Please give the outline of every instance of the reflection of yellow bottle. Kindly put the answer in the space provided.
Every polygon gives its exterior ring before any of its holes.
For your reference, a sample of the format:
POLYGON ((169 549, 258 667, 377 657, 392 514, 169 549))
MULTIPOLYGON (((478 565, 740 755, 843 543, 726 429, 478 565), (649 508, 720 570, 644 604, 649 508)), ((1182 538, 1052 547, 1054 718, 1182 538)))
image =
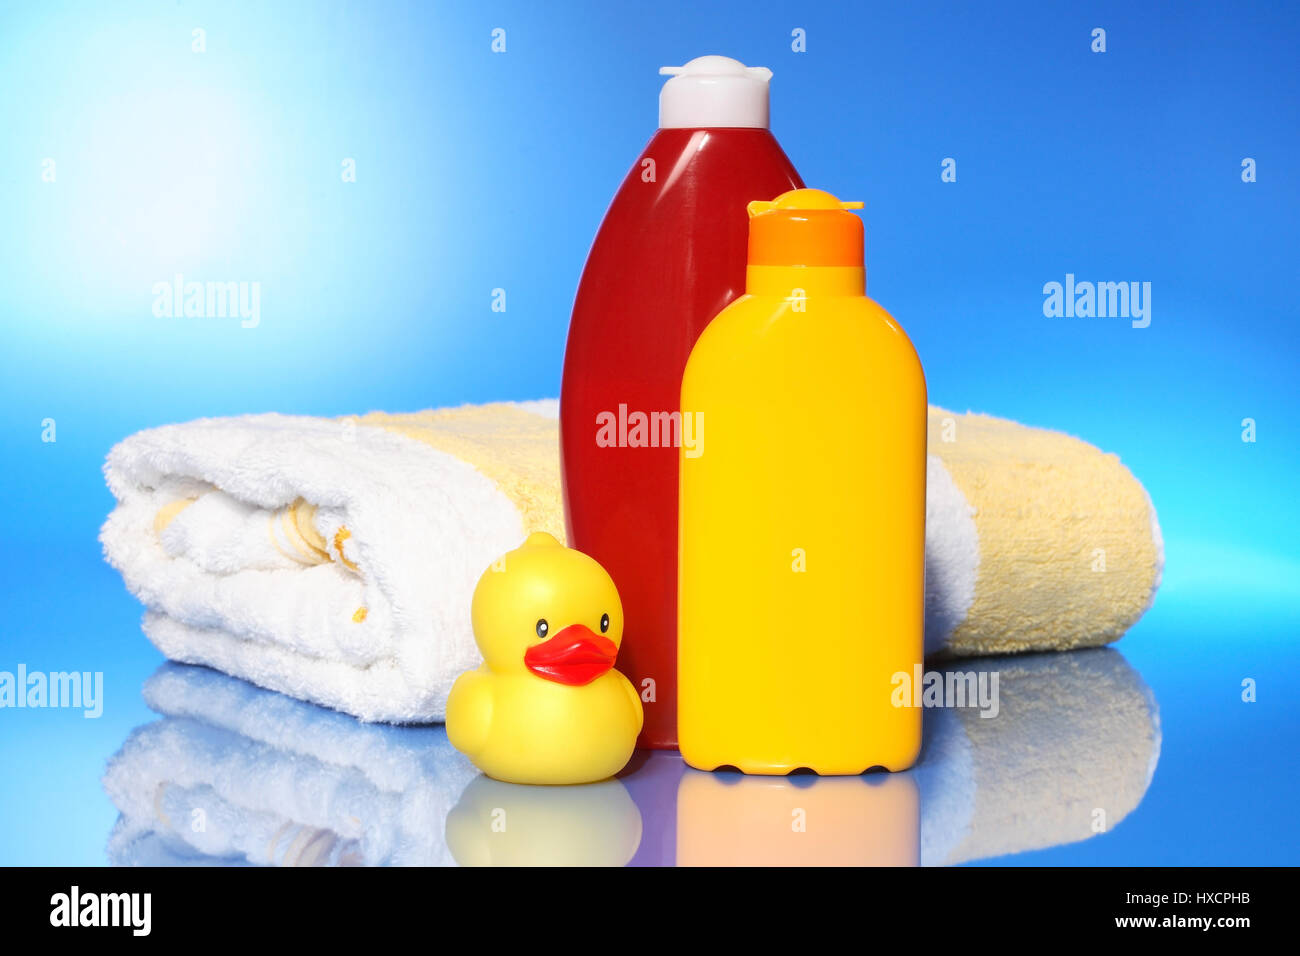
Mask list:
POLYGON ((679 783, 676 810, 676 864, 682 866, 918 866, 920 861, 920 797, 911 774, 874 774, 863 777, 819 780, 807 777, 726 779, 726 774, 705 774, 687 770, 679 783))
POLYGON ((896 704, 894 674, 912 675, 922 658, 927 399, 922 369, 908 337, 884 310, 864 295, 862 222, 834 197, 818 190, 794 190, 770 202, 752 202, 746 294, 718 314, 696 343, 684 373, 681 413, 693 417, 698 441, 681 453, 679 599, 679 739, 685 761, 702 770, 730 764, 750 773, 782 774, 803 766, 824 774, 855 774, 877 765, 896 771, 912 765, 921 745, 921 711, 896 704))

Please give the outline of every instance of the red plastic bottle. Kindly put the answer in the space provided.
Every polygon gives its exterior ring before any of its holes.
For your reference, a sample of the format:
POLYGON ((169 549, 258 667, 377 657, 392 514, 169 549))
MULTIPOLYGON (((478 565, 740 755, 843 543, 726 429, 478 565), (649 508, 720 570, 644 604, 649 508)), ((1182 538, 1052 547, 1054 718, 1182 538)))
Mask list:
POLYGON ((618 666, 642 695, 646 719, 638 747, 676 748, 677 545, 679 406, 682 373, 694 343, 711 318, 745 290, 748 228, 747 204, 804 185, 768 128, 768 69, 748 67, 726 57, 708 56, 660 72, 672 74, 660 96, 660 127, 622 184, 595 238, 576 296, 567 345, 560 404, 560 429, 568 543, 598 560, 612 576, 622 598, 626 625, 618 666))

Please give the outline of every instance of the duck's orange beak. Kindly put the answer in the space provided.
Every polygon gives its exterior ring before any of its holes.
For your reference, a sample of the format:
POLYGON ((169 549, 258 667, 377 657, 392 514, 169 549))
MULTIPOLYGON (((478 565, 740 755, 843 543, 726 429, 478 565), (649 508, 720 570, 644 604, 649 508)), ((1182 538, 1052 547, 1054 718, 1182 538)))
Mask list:
POLYGON ((531 646, 525 653, 524 662, 529 670, 540 677, 566 685, 577 686, 588 684, 611 669, 616 659, 617 647, 611 640, 595 633, 583 624, 575 624, 564 628, 543 643, 531 646))

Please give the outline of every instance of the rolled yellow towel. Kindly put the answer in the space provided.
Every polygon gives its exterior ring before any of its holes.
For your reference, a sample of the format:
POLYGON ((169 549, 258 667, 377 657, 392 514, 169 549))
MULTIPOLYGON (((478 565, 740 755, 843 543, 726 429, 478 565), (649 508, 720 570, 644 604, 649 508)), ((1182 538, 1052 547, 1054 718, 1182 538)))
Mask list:
POLYGON ((927 535, 927 651, 959 656, 1103 645, 1121 637, 1151 605, 1163 574, 1163 545, 1153 505, 1144 488, 1116 456, 1065 434, 978 414, 957 414, 932 406, 929 419, 930 499, 927 535), (964 506, 970 523, 959 520, 964 506))
MULTIPOLYGON (((1102 645, 1119 639, 1151 605, 1163 570, 1163 548, 1153 506, 1144 488, 1116 456, 1065 434, 979 414, 957 414, 932 405, 929 416, 926 655, 964 656, 1102 645)), ((372 413, 356 421, 398 432, 473 464, 516 503, 528 531, 545 530, 563 536, 555 423, 546 404, 527 409, 500 403, 399 415, 372 413)))

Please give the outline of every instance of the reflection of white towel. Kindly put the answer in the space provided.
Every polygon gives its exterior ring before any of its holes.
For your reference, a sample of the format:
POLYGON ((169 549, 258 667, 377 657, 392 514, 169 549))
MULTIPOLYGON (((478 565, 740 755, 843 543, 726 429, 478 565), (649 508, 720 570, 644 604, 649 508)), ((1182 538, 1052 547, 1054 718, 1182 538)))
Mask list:
POLYGON ((136 729, 110 763, 103 784, 121 814, 109 843, 110 861, 116 864, 161 865, 208 862, 278 865, 443 865, 451 862, 444 840, 444 819, 477 771, 449 746, 442 727, 393 727, 369 724, 267 691, 204 668, 166 664, 145 683, 145 700, 163 719, 136 729))
POLYGON ((166 664, 145 684, 145 698, 164 718, 135 730, 110 763, 104 786, 121 813, 108 847, 111 863, 172 866, 201 863, 284 865, 450 864, 449 842, 461 863, 536 863, 560 856, 588 864, 624 862, 641 843, 638 862, 652 865, 679 862, 678 838, 696 822, 708 839, 687 849, 703 862, 732 861, 739 850, 759 859, 773 834, 789 837, 790 812, 799 807, 837 829, 821 842, 782 844, 802 862, 871 863, 871 853, 855 858, 856 849, 877 845, 880 827, 895 828, 907 818, 881 813, 877 782, 919 793, 919 860, 924 866, 958 863, 1081 841, 1114 828, 1142 802, 1158 760, 1161 736, 1157 705, 1140 675, 1113 649, 965 661, 960 670, 999 671, 999 713, 983 719, 975 709, 931 711, 926 717, 924 750, 916 769, 888 778, 749 778, 726 785, 715 775, 684 771, 715 785, 682 796, 683 767, 677 754, 651 753, 614 786, 520 788, 486 779, 447 744, 444 728, 371 725, 269 692, 203 668, 166 664), (715 821, 720 807, 743 841, 721 845, 715 821), (511 836, 503 837, 493 826, 501 808, 511 816, 511 836), (702 818, 700 792, 708 797, 702 818))

